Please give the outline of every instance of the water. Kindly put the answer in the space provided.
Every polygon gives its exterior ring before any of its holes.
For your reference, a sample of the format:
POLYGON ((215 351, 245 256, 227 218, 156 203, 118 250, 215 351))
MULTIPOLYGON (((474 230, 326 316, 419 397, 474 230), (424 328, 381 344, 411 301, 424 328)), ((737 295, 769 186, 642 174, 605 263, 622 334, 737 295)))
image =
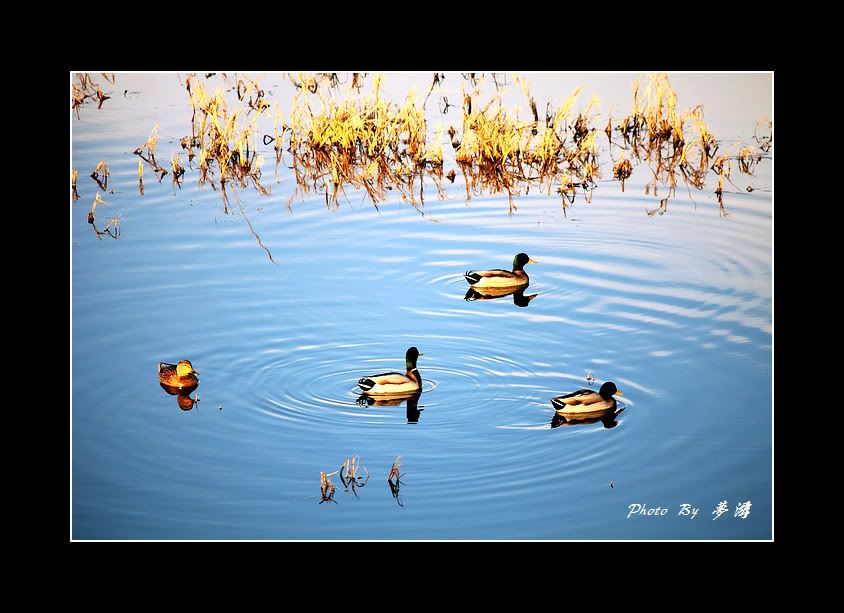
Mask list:
MULTIPOLYGON (((188 98, 174 75, 120 75, 101 111, 87 105, 73 122, 73 167, 79 169, 80 201, 72 206, 72 538, 78 539, 771 539, 772 442, 771 193, 764 191, 726 195, 729 218, 719 218, 711 189, 695 194, 696 210, 680 189, 666 216, 646 216, 655 199, 643 195, 648 170, 638 167, 623 194, 617 184, 600 184, 590 205, 579 199, 564 219, 558 198, 534 194, 517 199, 518 213, 508 218, 506 197, 475 197, 467 207, 458 179, 443 202, 429 195, 424 216, 406 205, 387 203, 378 212, 358 194, 332 214, 319 195, 285 208, 295 186, 283 170, 270 198, 243 191, 244 210, 277 264, 273 265, 238 212, 225 216, 218 192, 198 189, 191 169, 181 190, 146 174, 144 197, 138 196, 136 148, 160 122, 159 163, 190 130, 188 98), (552 428, 550 397, 585 387, 587 370, 601 383, 612 379, 625 394, 616 428, 600 423, 552 428), (403 368, 405 350, 417 345, 424 390, 417 407, 360 405, 354 390, 360 376, 403 368), (466 302, 465 269, 506 267, 521 250, 540 263, 527 266, 535 299, 521 308, 510 298, 466 302), (187 412, 157 384, 156 364, 189 358, 200 375, 199 404, 187 412), (99 228, 111 214, 121 214, 121 239, 97 239, 84 217, 97 188, 87 176, 102 158, 112 168, 110 206, 97 207, 99 228), (357 497, 334 477, 337 504, 319 502, 319 471, 331 472, 356 453, 372 475, 357 497), (392 463, 402 455, 400 507, 385 480, 392 463), (626 517, 635 503, 671 509, 666 516, 626 517), (753 508, 746 520, 733 516, 737 503, 750 500, 753 508), (677 515, 685 502, 700 510, 696 519, 677 515), (725 499, 730 510, 715 521, 711 512, 725 499)), ((770 162, 763 162, 750 184, 770 188, 770 162)))

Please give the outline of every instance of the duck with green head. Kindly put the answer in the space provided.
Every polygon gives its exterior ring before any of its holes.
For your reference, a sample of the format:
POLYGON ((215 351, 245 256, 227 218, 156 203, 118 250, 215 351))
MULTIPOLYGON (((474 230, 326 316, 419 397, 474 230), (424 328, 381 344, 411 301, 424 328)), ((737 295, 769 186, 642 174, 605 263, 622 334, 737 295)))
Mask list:
POLYGON ((616 408, 617 403, 614 395, 624 395, 613 382, 604 382, 598 392, 588 389, 583 389, 551 399, 552 404, 557 412, 568 418, 585 419, 599 417, 616 408))
POLYGON ((194 369, 190 361, 186 360, 181 360, 177 364, 159 363, 158 368, 159 381, 161 385, 177 390, 181 393, 189 393, 199 385, 198 373, 194 369))
POLYGON ((418 356, 423 355, 416 347, 410 347, 406 353, 406 373, 392 372, 381 373, 362 378, 356 383, 361 389, 363 394, 374 396, 393 395, 409 395, 421 390, 421 377, 416 366, 418 356))
POLYGON ((502 269, 482 270, 472 270, 464 272, 464 276, 469 284, 474 288, 507 287, 526 285, 529 283, 529 278, 524 269, 525 265, 531 263, 538 263, 533 260, 525 253, 518 253, 513 260, 513 267, 512 271, 502 269))

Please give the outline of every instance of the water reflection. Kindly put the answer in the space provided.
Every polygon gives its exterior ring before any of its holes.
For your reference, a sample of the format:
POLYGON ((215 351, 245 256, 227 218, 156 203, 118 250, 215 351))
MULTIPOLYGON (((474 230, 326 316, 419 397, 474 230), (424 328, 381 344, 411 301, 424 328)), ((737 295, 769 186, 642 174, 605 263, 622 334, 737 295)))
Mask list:
POLYGON ((424 408, 418 408, 418 402, 422 392, 417 392, 411 395, 394 396, 387 398, 381 398, 369 396, 363 394, 358 397, 356 401, 359 405, 376 406, 400 406, 403 402, 407 401, 406 414, 408 424, 414 424, 418 423, 420 415, 424 408))
POLYGON ((197 397, 196 399, 190 397, 190 394, 195 390, 197 386, 194 386, 190 388, 177 388, 160 382, 159 384, 169 395, 173 395, 177 397, 177 403, 180 409, 184 411, 188 411, 195 407, 199 401, 197 397))
POLYGON ((464 298, 467 301, 488 300, 492 300, 512 295, 514 304, 519 307, 527 307, 533 299, 537 297, 538 293, 525 296, 524 293, 528 286, 526 286, 516 289, 512 287, 506 288, 482 288, 482 292, 470 287, 467 292, 464 298))
POLYGON ((394 462, 392 466, 387 480, 393 497, 399 506, 403 507, 404 505, 400 493, 400 486, 404 483, 401 481, 400 466, 400 462, 401 456, 399 455, 394 462))
POLYGON ((352 458, 346 460, 339 470, 339 477, 346 491, 351 490, 355 497, 359 499, 356 488, 363 488, 370 478, 370 474, 365 466, 360 465, 359 460, 359 456, 356 455, 352 458), (360 468, 364 469, 365 477, 357 475, 360 468))
POLYGON ((600 422, 608 429, 613 428, 619 424, 616 419, 620 413, 624 411, 624 407, 616 410, 610 409, 599 415, 586 414, 590 417, 576 417, 555 412, 551 421, 550 428, 556 428, 562 426, 569 426, 595 423, 600 422))

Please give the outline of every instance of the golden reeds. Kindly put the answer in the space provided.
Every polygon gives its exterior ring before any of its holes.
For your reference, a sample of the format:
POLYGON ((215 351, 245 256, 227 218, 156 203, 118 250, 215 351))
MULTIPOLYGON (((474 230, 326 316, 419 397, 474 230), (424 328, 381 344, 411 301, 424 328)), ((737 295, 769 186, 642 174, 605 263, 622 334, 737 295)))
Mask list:
MULTIPOLYGON (((706 125, 700 105, 681 112, 680 101, 666 74, 653 74, 631 84, 632 104, 629 114, 602 116, 597 96, 578 109, 579 87, 555 105, 547 103, 542 121, 526 79, 513 75, 526 100, 527 116, 519 107, 506 108, 499 97, 506 82, 494 74, 495 94, 485 98, 479 86, 485 77, 476 73, 465 73, 461 104, 462 120, 457 126, 438 123, 429 135, 425 106, 445 76, 436 72, 421 102, 412 91, 398 104, 386 100, 380 93, 382 74, 367 80, 368 92, 360 72, 344 82, 334 73, 287 75, 297 90, 290 113, 275 105, 271 133, 263 136, 263 146, 273 145, 276 181, 282 160, 293 172, 296 187, 287 205, 313 191, 322 195, 328 208, 338 209, 341 196, 348 200, 348 188, 363 192, 376 207, 391 193, 422 211, 426 181, 434 181, 439 198, 445 198, 441 184, 443 176, 453 183, 459 170, 463 177, 467 204, 477 194, 507 194, 510 214, 516 210, 516 198, 535 186, 545 194, 559 193, 564 214, 581 192, 588 203, 604 170, 624 188, 636 165, 646 165, 651 173, 643 188, 661 201, 659 207, 648 214, 664 213, 680 182, 690 189, 703 190, 710 169, 719 177, 715 192, 721 213, 725 214, 723 197, 733 161, 740 173, 750 176, 772 146, 772 125, 768 119, 759 120, 754 128, 755 146, 738 144, 719 156, 719 142, 706 125), (446 155, 442 147, 447 133, 453 152, 446 155), (602 158, 608 151, 610 159, 605 167, 602 158)), ((211 92, 195 75, 187 74, 184 82, 192 109, 190 134, 179 139, 189 161, 183 165, 178 152, 171 155, 169 169, 159 165, 155 157, 159 126, 155 126, 146 141, 133 152, 139 156, 139 193, 144 194, 143 165, 148 163, 160 181, 170 171, 179 186, 190 169, 198 169, 199 186, 209 183, 221 195, 226 212, 234 188, 254 187, 259 194, 270 195, 270 189, 262 183, 262 161, 255 140, 260 118, 268 116, 270 104, 258 80, 241 76, 232 88, 237 98, 221 89, 211 92)), ((72 88, 73 108, 77 111, 86 97, 108 99, 87 74, 78 74, 72 88)), ((109 169, 103 160, 91 175, 104 193, 108 187, 109 169)), ((72 180, 74 202, 78 197, 74 173, 72 180)))
POLYGON ((329 477, 330 476, 338 473, 340 471, 335 471, 331 473, 327 473, 321 470, 320 475, 320 487, 321 499, 319 504, 326 502, 332 502, 337 503, 337 501, 333 499, 336 489, 329 477))
POLYGON ((108 179, 110 172, 105 161, 104 160, 99 162, 97 166, 90 176, 95 180, 101 190, 107 191, 108 187, 108 179))
POLYGON ((400 492, 400 487, 402 484, 400 470, 399 472, 401 456, 400 454, 394 461, 391 468, 387 479, 392 495, 400 506, 404 507, 400 492))
POLYGON ((96 208, 98 204, 104 204, 109 205, 109 203, 101 199, 99 191, 97 192, 88 215, 88 223, 93 224, 95 219, 94 215, 96 208))
MULTIPOLYGON (((80 109, 86 99, 97 99, 98 103, 97 109, 101 109, 104 101, 111 97, 104 94, 100 86, 96 84, 88 73, 75 73, 76 82, 71 84, 71 96, 72 110, 76 111, 77 118, 80 119, 80 109)), ((115 84, 115 75, 101 74, 111 84, 115 84)))

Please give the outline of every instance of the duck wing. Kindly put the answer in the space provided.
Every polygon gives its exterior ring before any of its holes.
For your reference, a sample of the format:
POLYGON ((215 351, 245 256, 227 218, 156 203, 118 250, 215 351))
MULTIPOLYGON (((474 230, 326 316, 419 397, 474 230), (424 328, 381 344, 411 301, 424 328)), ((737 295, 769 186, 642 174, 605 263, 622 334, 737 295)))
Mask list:
POLYGON ((358 386, 366 391, 370 390, 377 385, 396 385, 394 386, 404 385, 415 382, 405 374, 397 372, 388 372, 361 378, 358 382, 358 386))
POLYGON ((470 270, 465 272, 464 276, 470 285, 475 285, 483 279, 488 279, 493 278, 514 280, 518 278, 512 271, 501 269, 493 269, 491 270, 478 270, 480 271, 470 270))
POLYGON ((593 390, 586 389, 582 389, 577 391, 551 399, 551 402, 556 406, 564 405, 562 406, 588 405, 603 401, 599 394, 593 390))

